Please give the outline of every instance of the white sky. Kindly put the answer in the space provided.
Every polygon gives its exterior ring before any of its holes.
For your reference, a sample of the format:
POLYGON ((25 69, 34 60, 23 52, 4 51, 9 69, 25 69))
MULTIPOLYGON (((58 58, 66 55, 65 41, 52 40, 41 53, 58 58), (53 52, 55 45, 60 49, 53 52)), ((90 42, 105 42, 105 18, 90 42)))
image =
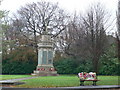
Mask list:
MULTIPOLYGON (((64 9, 69 11, 70 12, 76 11, 75 10, 79 12, 83 11, 89 7, 89 5, 95 2, 99 2, 98 1, 104 4, 106 8, 110 11, 114 13, 116 13, 117 7, 117 1, 119 0, 47 0, 45 1, 55 2, 59 2, 60 7, 64 8, 64 9)), ((19 7, 26 4, 26 3, 40 1, 42 0, 3 0, 0 7, 0 10, 9 10, 12 12, 10 13, 17 11, 15 10, 19 9, 19 7)))
MULTIPOLYGON (((105 7, 108 11, 109 12, 111 13, 113 19, 116 17, 117 5, 118 0, 45 0, 46 1, 54 2, 58 2, 60 7, 66 10, 71 13, 75 12, 73 11, 81 12, 81 13, 88 9, 90 5, 91 4, 98 2, 101 2, 105 7)), ((27 3, 39 1, 42 1, 40 0, 3 0, 0 7, 0 10, 9 10, 11 14, 16 12, 20 7, 21 6, 23 6, 27 3)), ((45 1, 43 0, 41 0, 43 1, 45 1)))

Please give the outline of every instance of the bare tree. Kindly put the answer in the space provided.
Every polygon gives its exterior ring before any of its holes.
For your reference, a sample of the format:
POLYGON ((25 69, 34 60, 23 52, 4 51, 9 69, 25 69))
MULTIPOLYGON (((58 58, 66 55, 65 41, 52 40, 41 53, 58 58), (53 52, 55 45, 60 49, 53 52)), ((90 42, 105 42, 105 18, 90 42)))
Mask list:
POLYGON ((92 59, 93 67, 93 72, 94 70, 97 74, 99 66, 100 58, 104 53, 106 49, 107 44, 107 39, 106 30, 107 32, 109 28, 109 24, 110 15, 105 10, 99 2, 98 4, 91 6, 91 7, 86 14, 83 15, 85 16, 81 16, 81 14, 78 18, 78 15, 74 15, 74 17, 70 19, 67 29, 62 33, 64 33, 61 41, 60 40, 61 46, 65 47, 64 48, 64 52, 68 55, 79 58, 83 58, 84 60, 90 58, 92 59))
POLYGON ((120 61, 120 0, 118 0, 118 7, 117 20, 117 42, 118 48, 117 46, 118 50, 118 58, 120 61))
POLYGON ((77 15, 75 11, 74 15, 70 15, 72 16, 69 18, 68 26, 67 24, 66 30, 63 31, 59 36, 57 40, 58 40, 59 49, 58 47, 59 52, 61 52, 63 57, 64 54, 65 57, 69 56, 74 58, 76 61, 76 62, 80 63, 81 62, 85 62, 89 59, 88 58, 89 53, 87 47, 88 49, 88 44, 86 44, 86 40, 85 31, 83 23, 82 17, 81 15, 77 15))
POLYGON ((36 2, 38 3, 27 4, 26 6, 22 7, 18 10, 18 20, 19 20, 23 23, 24 27, 21 30, 22 33, 23 31, 24 36, 28 37, 28 32, 29 34, 29 40, 30 38, 30 37, 34 37, 34 45, 36 48, 36 53, 37 51, 37 44, 38 40, 37 39, 38 35, 41 35, 42 32, 47 30, 50 33, 54 33, 53 36, 54 37, 61 33, 65 28, 66 26, 66 16, 67 16, 62 8, 61 10, 56 2, 55 4, 48 2, 36 2))
POLYGON ((82 18, 78 16, 77 17, 76 12, 73 17, 73 19, 72 17, 67 27, 67 30, 64 31, 64 40, 66 41, 65 48, 64 49, 66 54, 72 56, 76 58, 79 57, 77 58, 82 57, 85 56, 82 54, 85 54, 85 37, 84 39, 85 32, 82 26, 82 23, 80 18, 82 18))
POLYGON ((105 26, 107 25, 105 24, 107 24, 110 17, 106 17, 107 13, 105 12, 105 8, 104 10, 99 2, 97 5, 91 7, 91 8, 88 12, 86 17, 83 17, 85 30, 86 34, 87 43, 89 46, 88 50, 89 50, 93 65, 93 70, 96 72, 98 72, 99 62, 101 55, 103 55, 104 51, 105 51, 105 47, 107 43, 106 40, 106 30, 109 28, 105 26))
POLYGON ((2 38, 2 51, 4 55, 7 55, 8 54, 8 50, 10 46, 11 39, 9 37, 9 32, 8 34, 9 26, 8 13, 10 12, 7 11, 0 11, 0 14, 1 18, 0 16, 1 28, 1 32, 0 32, 2 36, 1 40, 2 38))

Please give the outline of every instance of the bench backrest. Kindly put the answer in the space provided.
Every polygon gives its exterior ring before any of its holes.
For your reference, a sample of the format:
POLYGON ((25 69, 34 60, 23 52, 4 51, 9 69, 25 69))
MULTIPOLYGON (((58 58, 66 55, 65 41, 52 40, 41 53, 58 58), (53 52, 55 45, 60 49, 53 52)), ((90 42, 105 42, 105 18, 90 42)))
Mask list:
POLYGON ((96 78, 96 73, 90 72, 91 73, 80 72, 82 73, 78 73, 78 77, 82 80, 95 80, 96 78))

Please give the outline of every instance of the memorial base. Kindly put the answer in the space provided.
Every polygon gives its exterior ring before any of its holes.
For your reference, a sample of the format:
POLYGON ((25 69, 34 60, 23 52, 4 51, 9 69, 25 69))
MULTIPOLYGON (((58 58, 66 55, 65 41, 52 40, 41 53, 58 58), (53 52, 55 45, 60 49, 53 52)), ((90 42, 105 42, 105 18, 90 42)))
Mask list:
POLYGON ((37 69, 30 75, 41 76, 58 76, 57 72, 54 68, 53 66, 37 66, 37 69))

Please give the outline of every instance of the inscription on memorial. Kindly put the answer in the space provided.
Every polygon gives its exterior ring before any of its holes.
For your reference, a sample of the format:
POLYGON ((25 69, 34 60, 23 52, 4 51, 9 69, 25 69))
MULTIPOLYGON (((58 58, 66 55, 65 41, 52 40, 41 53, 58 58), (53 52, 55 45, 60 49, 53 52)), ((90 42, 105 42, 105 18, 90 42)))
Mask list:
POLYGON ((42 56, 43 60, 42 64, 47 64, 47 51, 43 51, 43 58, 42 56))

